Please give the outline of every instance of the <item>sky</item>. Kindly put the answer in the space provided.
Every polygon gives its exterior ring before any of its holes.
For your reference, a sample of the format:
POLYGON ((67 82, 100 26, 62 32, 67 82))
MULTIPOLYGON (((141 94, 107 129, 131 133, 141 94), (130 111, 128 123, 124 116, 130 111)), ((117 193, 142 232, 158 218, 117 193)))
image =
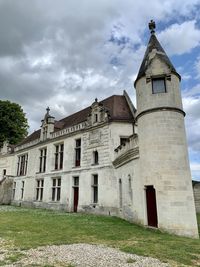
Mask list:
POLYGON ((200 180, 200 46, 200 0, 134 0, 55 0, 0 0, 0 99, 19 103, 26 114, 30 127, 29 132, 37 130, 40 126, 48 105, 51 109, 51 113, 57 120, 91 105, 96 97, 101 100, 114 94, 122 94, 125 89, 135 105, 135 91, 133 84, 143 57, 150 34, 148 28, 148 22, 152 19, 156 21, 156 35, 177 70, 182 77, 181 88, 184 110, 187 114, 185 119, 187 136, 189 148, 190 165, 193 179, 200 180))

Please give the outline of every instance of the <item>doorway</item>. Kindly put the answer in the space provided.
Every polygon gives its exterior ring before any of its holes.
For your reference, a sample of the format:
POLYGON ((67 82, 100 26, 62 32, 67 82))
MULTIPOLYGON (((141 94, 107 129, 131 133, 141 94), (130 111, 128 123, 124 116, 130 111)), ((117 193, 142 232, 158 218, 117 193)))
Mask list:
POLYGON ((78 203, 79 197, 79 177, 73 177, 74 183, 73 189, 74 193, 73 206, 73 211, 76 212, 77 212, 78 203))
POLYGON ((156 192, 153 186, 146 186, 146 200, 147 212, 147 216, 148 226, 155 227, 157 228, 158 226, 157 212, 156 197, 156 192))

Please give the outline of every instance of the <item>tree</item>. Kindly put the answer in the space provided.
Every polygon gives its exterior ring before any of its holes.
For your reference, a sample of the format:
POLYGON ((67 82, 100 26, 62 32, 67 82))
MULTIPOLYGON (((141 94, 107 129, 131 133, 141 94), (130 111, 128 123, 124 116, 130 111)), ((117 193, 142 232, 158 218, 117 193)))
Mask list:
POLYGON ((15 103, 11 103, 10 101, 4 101, 0 100, 0 146, 2 146, 3 142, 7 140, 10 144, 16 144, 23 140, 27 135, 28 133, 28 123, 22 108, 19 104, 15 103))

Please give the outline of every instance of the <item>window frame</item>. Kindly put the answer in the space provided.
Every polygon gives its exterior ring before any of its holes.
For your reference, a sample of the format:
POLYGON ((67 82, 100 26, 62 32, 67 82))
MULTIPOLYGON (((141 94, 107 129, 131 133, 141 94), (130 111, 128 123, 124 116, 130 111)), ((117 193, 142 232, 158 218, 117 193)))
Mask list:
POLYGON ((18 156, 17 171, 17 176, 25 176, 27 173, 28 157, 28 153, 26 153, 18 156))
POLYGON ((98 191, 99 183, 99 179, 98 174, 92 174, 92 186, 91 184, 92 190, 92 203, 96 205, 97 203, 98 205, 99 199, 99 189, 98 191))
POLYGON ((47 147, 46 147, 39 149, 40 153, 39 162, 39 173, 45 173, 46 171, 46 164, 47 160, 46 162, 47 156, 47 147))
POLYGON ((99 163, 99 154, 97 150, 96 150, 94 151, 93 152, 93 165, 98 165, 99 163))
POLYGON ((52 178, 52 194, 51 198, 52 202, 59 202, 61 199, 61 184, 62 182, 61 177, 56 177, 52 178))
POLYGON ((54 144, 55 149, 54 158, 54 170, 61 170, 63 169, 64 157, 64 143, 60 143, 58 144, 54 144))
POLYGON ((165 77, 161 76, 159 77, 152 77, 151 80, 152 90, 152 94, 156 94, 165 93, 167 92, 166 81, 165 77), (164 91, 156 92, 154 88, 155 88, 154 83, 155 82, 157 81, 163 81, 164 83, 164 91))
POLYGON ((40 179, 36 179, 36 201, 40 202, 43 201, 44 185, 44 179, 42 178, 40 179))
POLYGON ((74 161, 75 167, 80 167, 81 165, 81 138, 79 138, 75 140, 75 163, 74 161))

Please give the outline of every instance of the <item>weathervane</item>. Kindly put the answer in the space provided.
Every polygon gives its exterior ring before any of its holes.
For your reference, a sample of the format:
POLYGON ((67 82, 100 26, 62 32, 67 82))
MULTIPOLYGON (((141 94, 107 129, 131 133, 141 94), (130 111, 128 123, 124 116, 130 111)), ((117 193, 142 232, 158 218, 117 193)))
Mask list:
POLYGON ((149 29, 152 35, 153 33, 154 35, 155 31, 156 26, 155 21, 151 20, 149 23, 149 29))

